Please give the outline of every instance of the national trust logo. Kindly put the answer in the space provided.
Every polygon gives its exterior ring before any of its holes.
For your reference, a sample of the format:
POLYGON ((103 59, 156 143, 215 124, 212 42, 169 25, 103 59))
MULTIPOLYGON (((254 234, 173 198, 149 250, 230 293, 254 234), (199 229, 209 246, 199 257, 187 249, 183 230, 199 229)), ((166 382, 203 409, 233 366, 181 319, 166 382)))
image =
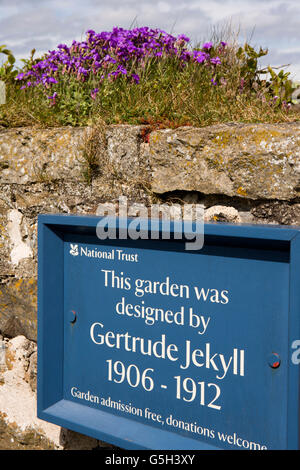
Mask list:
POLYGON ((70 244, 71 249, 70 250, 70 254, 73 256, 77 256, 79 255, 78 246, 77 244, 70 244))

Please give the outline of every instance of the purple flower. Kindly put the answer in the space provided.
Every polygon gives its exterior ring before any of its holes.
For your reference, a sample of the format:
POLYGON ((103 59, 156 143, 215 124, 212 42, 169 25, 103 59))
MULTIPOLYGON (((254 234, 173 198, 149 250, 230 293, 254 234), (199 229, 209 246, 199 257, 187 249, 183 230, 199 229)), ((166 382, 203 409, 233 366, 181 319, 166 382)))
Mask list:
POLYGON ((49 84, 57 84, 58 82, 58 80, 57 80, 52 77, 45 76, 42 78, 42 82, 44 85, 49 84))
POLYGON ((213 47, 213 44, 210 42, 206 43, 202 46, 202 49, 209 50, 213 47))
POLYGON ((217 65, 221 65, 221 61, 219 57, 213 57, 215 58, 211 58, 210 61, 212 64, 217 65))
POLYGON ((135 83, 138 84, 140 82, 140 78, 139 75, 135 74, 132 74, 131 76, 135 83))
POLYGON ((24 79, 25 75, 25 73, 21 73, 16 76, 16 80, 20 80, 24 79))
POLYGON ((55 100, 57 96, 57 92, 53 92, 55 93, 51 96, 47 96, 48 99, 52 100, 56 101, 55 100))
POLYGON ((292 103, 288 103, 284 100, 282 103, 282 108, 287 111, 289 111, 292 105, 290 104, 292 103))
MULTIPOLYGON (((91 29, 86 32, 86 40, 81 42, 73 41, 70 47, 65 44, 59 44, 56 50, 50 51, 40 60, 33 65, 30 70, 24 69, 15 79, 24 81, 27 87, 36 86, 47 88, 68 78, 87 82, 91 76, 100 83, 104 80, 112 81, 121 75, 125 76, 130 83, 140 83, 140 78, 138 71, 147 65, 148 60, 154 59, 159 63, 170 57, 176 61, 181 70, 187 63, 192 61, 200 66, 212 64, 219 65, 222 60, 218 57, 210 57, 212 43, 205 43, 201 50, 188 49, 187 43, 191 40, 183 34, 176 37, 160 29, 154 29, 147 27, 135 28, 130 30, 114 27, 112 31, 97 33, 91 29)), ((90 92, 93 100, 96 96, 99 89, 95 89, 90 92)), ((56 96, 48 98, 54 103, 56 96)))
POLYGON ((69 51, 69 49, 67 45, 65 44, 60 44, 56 47, 58 47, 58 49, 62 49, 68 51, 69 51))
POLYGON ((91 97, 94 101, 96 99, 97 93, 100 91, 98 90, 100 89, 96 88, 92 90, 91 93, 91 97))
POLYGON ((122 66, 118 66, 116 73, 117 72, 118 72, 122 74, 127 75, 127 70, 126 68, 122 66))
POLYGON ((87 71, 84 67, 80 66, 77 71, 78 73, 79 74, 83 74, 81 75, 87 76, 88 74, 88 69, 87 71))
POLYGON ((116 60, 112 58, 108 53, 103 59, 104 62, 116 63, 116 60))
POLYGON ((51 100, 51 106, 55 106, 56 102, 57 94, 55 91, 52 96, 47 96, 48 99, 51 100))
POLYGON ((205 62, 209 57, 210 56, 206 53, 201 51, 194 51, 193 54, 194 60, 201 64, 205 62))
POLYGON ((189 38, 183 34, 182 34, 178 36, 177 40, 182 40, 186 42, 189 42, 190 40, 190 38, 189 38))

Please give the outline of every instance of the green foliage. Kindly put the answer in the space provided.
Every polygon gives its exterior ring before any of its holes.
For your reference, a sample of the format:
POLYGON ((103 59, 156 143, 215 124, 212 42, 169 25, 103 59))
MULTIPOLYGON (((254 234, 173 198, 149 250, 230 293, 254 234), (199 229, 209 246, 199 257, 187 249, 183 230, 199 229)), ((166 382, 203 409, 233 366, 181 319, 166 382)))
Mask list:
POLYGON ((273 68, 269 66, 263 69, 259 69, 259 59, 268 54, 268 50, 260 48, 257 53, 253 47, 246 43, 243 47, 239 47, 237 53, 237 58, 241 61, 240 72, 243 82, 243 87, 247 87, 251 90, 260 95, 273 106, 278 107, 291 103, 292 94, 295 89, 290 79, 289 80, 290 73, 283 70, 280 70, 277 74, 273 68), (262 75, 269 75, 268 79, 262 80, 262 75))
POLYGON ((15 58, 10 50, 7 49, 5 45, 0 45, 0 54, 4 54, 7 58, 7 59, 4 63, 0 64, 0 80, 2 80, 6 82, 12 81, 16 76, 18 72, 17 71, 14 67, 15 62, 15 58))
MULTIPOLYGON (((152 127, 176 127, 185 125, 204 126, 228 121, 245 122, 278 122, 298 119, 298 114, 289 108, 293 87, 288 72, 281 70, 277 73, 272 67, 260 68, 259 60, 269 52, 261 48, 257 51, 247 43, 242 47, 229 43, 220 51, 220 41, 216 41, 212 53, 221 57, 221 64, 216 67, 212 65, 199 67, 197 63, 190 61, 183 68, 174 57, 151 58, 137 68, 136 64, 128 65, 128 76, 134 70, 140 77, 139 83, 131 83, 126 76, 121 75, 115 79, 101 81, 97 75, 91 76, 85 82, 67 74, 61 77, 58 84, 46 87, 31 87, 21 90, 19 81, 14 80, 17 73, 14 69, 14 59, 12 53, 1 45, 0 51, 7 56, 7 60, 0 68, 0 78, 8 83, 7 90, 7 105, 0 110, 0 125, 18 126, 34 124, 49 126, 69 125, 74 126, 83 126, 92 124, 100 118, 107 124, 121 123, 138 124, 148 124, 152 127), (91 97, 91 89, 100 88, 95 97, 91 97), (55 91, 57 98, 52 98, 55 91)), ((23 60, 23 71, 29 71, 41 58, 34 58, 35 49, 28 60, 23 60)))
POLYGON ((278 106, 285 102, 291 102, 292 93, 297 88, 293 86, 289 78, 290 74, 289 72, 284 72, 284 70, 279 70, 281 71, 277 74, 269 65, 268 70, 270 74, 270 78, 268 86, 270 95, 274 98, 276 97, 276 102, 274 103, 278 106))
POLYGON ((21 61, 24 64, 23 69, 30 70, 31 70, 33 66, 41 60, 42 60, 44 56, 36 58, 34 58, 35 52, 36 54, 36 49, 32 49, 30 55, 31 56, 27 59, 21 59, 21 61))
POLYGON ((239 48, 236 54, 237 57, 241 62, 240 74, 246 82, 250 87, 257 79, 259 74, 264 72, 259 70, 258 66, 258 62, 260 58, 268 54, 268 50, 260 48, 257 53, 254 48, 247 43, 243 47, 239 47, 239 48))

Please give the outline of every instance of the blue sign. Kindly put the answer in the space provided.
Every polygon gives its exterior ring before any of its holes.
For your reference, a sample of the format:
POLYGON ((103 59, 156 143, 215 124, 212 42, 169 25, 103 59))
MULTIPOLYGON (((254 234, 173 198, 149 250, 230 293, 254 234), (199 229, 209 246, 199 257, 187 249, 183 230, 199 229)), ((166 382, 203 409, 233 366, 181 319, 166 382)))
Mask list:
POLYGON ((234 226, 223 224, 205 224, 204 247, 198 251, 186 251, 184 240, 171 239, 145 240, 118 239, 101 241, 95 233, 99 217, 41 215, 39 219, 39 261, 38 344, 38 417, 126 449, 299 449, 299 364, 297 347, 300 343, 300 229, 271 226, 234 226))

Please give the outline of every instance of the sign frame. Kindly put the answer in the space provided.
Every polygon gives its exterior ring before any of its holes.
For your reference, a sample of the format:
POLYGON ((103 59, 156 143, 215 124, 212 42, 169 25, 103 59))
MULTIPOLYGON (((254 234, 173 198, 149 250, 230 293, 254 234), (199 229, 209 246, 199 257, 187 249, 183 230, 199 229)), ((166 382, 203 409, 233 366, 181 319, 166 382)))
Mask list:
MULTIPOLYGON (((63 251, 65 234, 95 234, 97 225, 101 217, 73 215, 43 215, 38 215, 38 367, 37 390, 37 415, 41 419, 115 445, 127 449, 218 450, 222 447, 208 444, 197 439, 188 438, 171 431, 164 430, 123 417, 114 415, 108 411, 96 410, 85 405, 64 399, 63 394, 63 324, 64 314, 63 310, 64 288, 63 284, 64 272, 63 251)), ((234 225, 217 223, 204 225, 205 240, 227 247, 237 246, 241 248, 246 247, 281 250, 289 253, 289 288, 288 343, 291 347, 293 341, 300 339, 300 227, 265 225, 234 225)), ((300 368, 292 363, 290 358, 288 365, 288 375, 287 440, 285 450, 300 449, 300 435, 299 431, 300 419, 300 368)), ((114 218, 114 223, 117 229, 129 224, 131 219, 114 218)), ((170 242, 162 239, 163 229, 160 222, 160 244, 170 242)), ((171 222, 171 235, 174 235, 175 227, 171 222)), ((147 227, 150 233, 150 220, 147 227)), ((288 353, 291 358, 292 349, 288 353)), ((136 240, 137 247, 140 240, 136 240)))

